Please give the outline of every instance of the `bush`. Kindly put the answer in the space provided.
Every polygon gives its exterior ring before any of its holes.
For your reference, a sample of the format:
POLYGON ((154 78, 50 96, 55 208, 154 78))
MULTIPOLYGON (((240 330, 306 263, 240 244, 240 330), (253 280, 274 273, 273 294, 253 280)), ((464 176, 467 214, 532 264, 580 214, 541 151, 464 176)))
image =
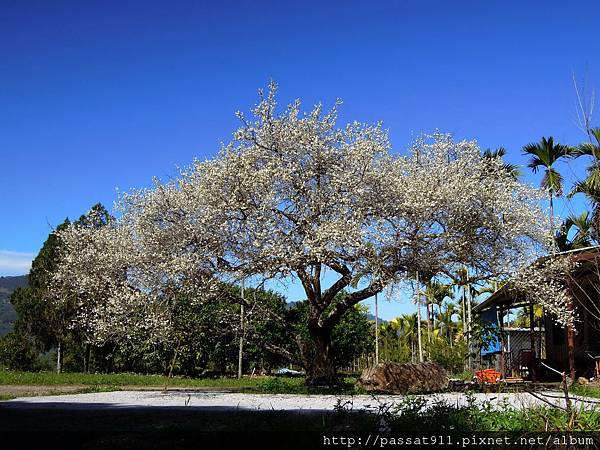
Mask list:
POLYGON ((463 372, 465 362, 467 358, 467 347, 464 341, 455 342, 451 347, 446 340, 441 338, 436 338, 431 342, 429 349, 431 360, 437 363, 446 369, 450 373, 459 373, 463 372))
POLYGON ((31 371, 43 369, 37 353, 29 341, 22 335, 12 332, 0 338, 0 366, 4 367, 11 370, 27 371, 31 371))

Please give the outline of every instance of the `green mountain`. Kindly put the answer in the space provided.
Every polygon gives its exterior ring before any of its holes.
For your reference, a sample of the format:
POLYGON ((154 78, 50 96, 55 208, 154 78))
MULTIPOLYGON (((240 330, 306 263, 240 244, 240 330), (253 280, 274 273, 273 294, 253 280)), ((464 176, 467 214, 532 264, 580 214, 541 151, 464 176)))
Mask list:
POLYGON ((27 275, 21 276, 14 276, 0 277, 0 336, 3 336, 12 330, 12 325, 16 318, 16 313, 10 301, 10 294, 16 289, 20 287, 27 287, 27 275))

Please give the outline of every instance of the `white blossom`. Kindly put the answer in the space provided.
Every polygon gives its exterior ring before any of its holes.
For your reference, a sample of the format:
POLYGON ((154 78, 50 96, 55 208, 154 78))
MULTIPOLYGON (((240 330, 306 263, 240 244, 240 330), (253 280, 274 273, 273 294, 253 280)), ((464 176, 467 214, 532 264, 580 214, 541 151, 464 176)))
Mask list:
POLYGON ((350 124, 343 128, 336 128, 338 104, 324 114, 320 104, 304 115, 297 100, 282 114, 276 115, 275 85, 254 109, 252 121, 237 113, 243 125, 213 159, 197 161, 181 171, 181 176, 164 184, 156 180, 153 188, 124 193, 118 203, 119 219, 115 224, 97 230, 73 227, 61 234, 67 245, 56 284, 73 288, 80 296, 82 320, 92 322, 100 335, 134 325, 125 318, 127 308, 138 310, 144 299, 153 307, 144 312, 156 324, 167 326, 168 317, 161 308, 178 292, 188 292, 207 302, 214 298, 216 281, 232 281, 251 276, 256 279, 297 277, 303 284, 311 308, 310 329, 331 327, 349 307, 416 273, 453 275, 465 265, 469 266, 475 280, 508 276, 548 251, 550 244, 546 215, 539 205, 544 193, 511 178, 500 162, 482 158, 476 142, 454 142, 449 135, 437 133, 416 141, 406 156, 392 152, 387 133, 381 125, 350 124), (322 274, 326 269, 340 277, 332 286, 321 286, 322 274), (348 288, 352 294, 329 309, 335 293, 348 288))

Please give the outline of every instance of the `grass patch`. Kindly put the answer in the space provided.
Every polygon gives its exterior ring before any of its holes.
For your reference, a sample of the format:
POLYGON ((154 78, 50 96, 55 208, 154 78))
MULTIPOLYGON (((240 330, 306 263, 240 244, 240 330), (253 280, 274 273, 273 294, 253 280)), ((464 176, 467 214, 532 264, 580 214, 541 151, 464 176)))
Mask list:
POLYGON ((0 394, 0 401, 12 400, 12 399, 16 398, 15 396, 8 394, 0 394))
POLYGON ((470 371, 462 371, 464 372, 454 373, 449 375, 449 378, 454 379, 458 379, 464 381, 472 381, 474 376, 474 372, 470 371))
POLYGON ((570 387, 569 391, 576 395, 596 398, 600 398, 600 387, 574 384, 570 387))
POLYGON ((171 387, 208 387, 241 388, 256 387, 261 383, 261 377, 240 379, 234 378, 203 378, 169 377, 158 375, 145 375, 128 373, 98 374, 71 373, 35 372, 0 371, 0 384, 11 385, 80 385, 97 387, 102 386, 118 387, 123 386, 149 386, 163 387, 167 385, 171 387))
POLYGON ((600 410, 594 409, 588 410, 576 407, 570 412, 557 408, 541 406, 524 409, 514 407, 507 401, 495 408, 490 401, 476 402, 473 396, 469 397, 468 404, 463 406, 458 406, 445 400, 441 400, 428 407, 426 398, 407 396, 403 401, 389 409, 382 407, 382 416, 389 425, 392 431, 410 430, 416 433, 432 431, 437 432, 447 432, 459 430, 463 432, 507 432, 518 433, 553 432, 563 433, 570 432, 593 431, 600 429, 600 410))
POLYGON ((304 383, 304 378, 301 377, 293 378, 271 377, 260 382, 257 387, 258 392, 269 394, 326 394, 349 395, 355 395, 367 393, 362 387, 356 385, 356 378, 348 377, 341 380, 340 384, 332 388, 324 387, 307 387, 304 383))
POLYGON ((167 385, 172 386, 228 386, 232 387, 251 384, 251 380, 230 378, 214 379, 195 379, 180 377, 169 377, 158 375, 145 375, 126 373, 104 374, 64 373, 59 374, 51 372, 34 372, 0 371, 0 384, 11 385, 80 385, 103 386, 163 386, 167 385))
POLYGON ((234 378, 230 377, 212 378, 169 377, 158 375, 146 375, 126 373, 106 374, 64 373, 59 374, 51 372, 23 372, 0 370, 0 385, 59 386, 75 385, 86 386, 81 392, 96 392, 116 390, 126 388, 145 387, 163 389, 166 385, 170 388, 195 388, 220 389, 237 392, 275 394, 279 393, 296 394, 358 394, 364 392, 355 385, 356 378, 350 377, 344 378, 339 386, 332 388, 313 388, 305 386, 303 377, 281 377, 265 376, 234 378))

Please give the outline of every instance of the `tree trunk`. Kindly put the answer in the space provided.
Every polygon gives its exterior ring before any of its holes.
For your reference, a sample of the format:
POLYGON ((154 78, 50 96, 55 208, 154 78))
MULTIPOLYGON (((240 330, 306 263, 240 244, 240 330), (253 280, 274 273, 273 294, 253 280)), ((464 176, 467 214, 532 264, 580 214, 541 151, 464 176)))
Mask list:
POLYGON ((465 341, 466 343, 467 341, 467 319, 466 302, 466 298, 465 300, 466 294, 465 287, 463 284, 462 295, 462 309, 463 329, 463 337, 465 341))
POLYGON ((417 316, 417 330, 419 359, 419 363, 423 362, 422 336, 421 329, 421 309, 420 292, 419 279, 419 275, 417 272, 416 279, 416 294, 417 316))
POLYGON ((554 223, 554 215, 553 198, 553 194, 551 191, 549 196, 550 200, 550 229, 551 235, 553 242, 555 242, 554 223))
MULTIPOLYGON (((470 287, 471 286, 467 285, 467 324, 468 322, 467 331, 467 339, 468 361, 468 368, 470 371, 473 370, 473 358, 472 343, 473 345, 472 338, 472 299, 470 287)), ((468 279, 468 271, 467 273, 467 281, 468 279)))
MULTIPOLYGON (((427 302, 426 304, 427 318, 427 341, 429 345, 431 342, 431 334, 432 330, 431 319, 431 315, 430 306, 427 302)), ((428 354, 429 352, 429 346, 428 348, 428 354)))
POLYGON ((91 346, 88 342, 85 346, 84 366, 84 373, 89 373, 90 367, 91 346))
MULTIPOLYGON (((240 306, 240 335, 239 339, 238 360, 238 373, 237 375, 238 379, 242 379, 243 366, 242 368, 243 362, 243 355, 244 333, 244 307, 243 302, 240 306)), ((244 281, 242 278, 241 285, 241 298, 243 299, 245 298, 244 291, 245 287, 244 285, 244 281)))
POLYGON ((61 343, 59 340, 57 347, 57 373, 61 374, 62 364, 62 352, 61 343))
MULTIPOLYGON (((574 325, 572 325, 567 327, 567 348, 568 362, 569 376, 574 383, 576 374, 575 365, 575 338, 574 325)), ((568 273, 566 279, 567 288, 568 302, 567 306, 570 311, 574 311, 575 307, 573 297, 573 292, 571 279, 568 273)))
POLYGON ((329 386, 334 385, 337 381, 337 376, 333 359, 331 340, 331 330, 326 329, 317 325, 309 326, 309 332, 311 339, 311 343, 313 347, 312 351, 306 354, 310 360, 306 361, 306 384, 312 386, 329 386))

